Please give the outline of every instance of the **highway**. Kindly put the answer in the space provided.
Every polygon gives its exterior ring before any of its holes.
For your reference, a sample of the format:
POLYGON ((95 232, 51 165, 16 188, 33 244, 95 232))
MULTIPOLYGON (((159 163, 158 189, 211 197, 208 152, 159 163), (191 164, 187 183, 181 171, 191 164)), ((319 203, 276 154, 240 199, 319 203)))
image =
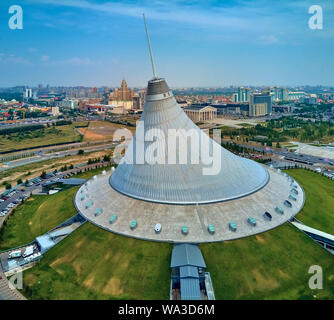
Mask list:
MULTIPOLYGON (((334 165, 334 159, 328 159, 328 161, 324 158, 298 153, 290 152, 286 149, 278 150, 280 149, 274 149, 267 147, 252 146, 250 145, 239 143, 235 143, 238 145, 242 147, 255 150, 259 152, 263 152, 267 154, 271 154, 270 153, 281 156, 288 160, 307 164, 312 165, 319 163, 327 165, 334 165)), ((222 140, 222 142, 227 143, 231 143, 231 141, 227 140, 222 140)))
MULTIPOLYGON (((0 168, 0 172, 3 171, 13 168, 37 162, 48 160, 55 158, 61 158, 67 156, 73 155, 77 155, 79 149, 72 149, 68 150, 51 153, 44 153, 48 150, 42 151, 37 155, 30 157, 20 159, 11 161, 10 160, 9 164, 0 168)), ((114 144, 109 144, 105 145, 86 147, 82 147, 81 149, 85 152, 92 152, 104 150, 106 149, 110 149, 114 147, 114 144)))

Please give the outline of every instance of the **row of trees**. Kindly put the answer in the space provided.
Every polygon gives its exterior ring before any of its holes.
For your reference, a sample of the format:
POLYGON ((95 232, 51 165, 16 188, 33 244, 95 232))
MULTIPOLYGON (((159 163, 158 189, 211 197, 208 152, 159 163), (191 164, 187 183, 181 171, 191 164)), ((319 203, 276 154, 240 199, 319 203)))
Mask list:
POLYGON ((39 129, 44 129, 44 125, 28 125, 26 126, 13 127, 2 129, 0 131, 0 135, 6 135, 16 133, 22 133, 32 131, 41 130, 39 129))

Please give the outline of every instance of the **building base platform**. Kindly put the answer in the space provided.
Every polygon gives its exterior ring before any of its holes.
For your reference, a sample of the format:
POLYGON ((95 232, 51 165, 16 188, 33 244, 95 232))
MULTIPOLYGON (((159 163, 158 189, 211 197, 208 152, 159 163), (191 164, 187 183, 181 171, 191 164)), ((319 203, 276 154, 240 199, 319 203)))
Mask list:
POLYGON ((134 199, 119 193, 110 186, 109 181, 111 171, 94 177, 81 186, 74 198, 75 205, 80 214, 92 223, 106 230, 122 235, 145 240, 179 243, 205 243, 232 240, 258 234, 274 228, 284 223, 292 218, 302 209, 305 199, 304 191, 299 184, 286 174, 275 169, 266 167, 270 176, 269 181, 266 186, 254 193, 244 197, 228 201, 216 203, 199 205, 171 205, 155 203, 134 199), (291 199, 290 195, 293 187, 297 190, 291 199), (271 215, 271 219, 264 216, 265 211, 271 215), (277 212, 276 207, 283 209, 283 213, 277 212), (287 199, 291 207, 284 204, 287 199))

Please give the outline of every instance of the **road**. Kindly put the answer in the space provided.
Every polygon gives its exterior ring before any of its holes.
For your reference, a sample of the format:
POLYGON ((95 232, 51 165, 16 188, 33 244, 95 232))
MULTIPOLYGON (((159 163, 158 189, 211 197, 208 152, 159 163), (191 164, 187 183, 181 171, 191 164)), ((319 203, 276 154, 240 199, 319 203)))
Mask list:
MULTIPOLYGON (((280 150, 281 149, 275 149, 263 147, 249 145, 240 143, 235 143, 238 145, 242 147, 251 149, 255 150, 259 152, 263 152, 268 154, 270 153, 275 154, 281 156, 283 156, 285 159, 297 162, 306 163, 312 165, 319 163, 326 165, 334 165, 334 160, 332 159, 327 159, 305 154, 290 152, 288 150, 284 149, 280 150)), ((231 142, 231 141, 226 140, 222 140, 224 143, 231 142)))
MULTIPOLYGON (((43 153, 43 152, 38 155, 21 159, 11 161, 6 167, 2 167, 0 168, 0 172, 3 171, 17 167, 22 166, 36 162, 38 162, 48 160, 55 158, 61 158, 67 156, 73 155, 77 155, 78 153, 78 149, 70 149, 72 150, 68 150, 51 153, 43 153)), ((92 152, 104 150, 113 148, 116 143, 104 145, 87 147, 80 148, 83 150, 87 153, 88 152, 92 152)))

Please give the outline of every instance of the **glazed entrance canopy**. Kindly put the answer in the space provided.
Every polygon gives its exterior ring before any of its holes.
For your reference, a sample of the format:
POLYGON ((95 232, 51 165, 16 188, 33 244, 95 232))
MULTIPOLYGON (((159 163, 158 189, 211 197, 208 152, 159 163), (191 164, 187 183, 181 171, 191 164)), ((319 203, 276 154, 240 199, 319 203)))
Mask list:
POLYGON ((110 184, 115 190, 123 194, 134 198, 152 202, 175 204, 186 204, 209 203, 225 201, 245 196, 255 192, 265 186, 270 177, 264 167, 251 160, 237 156, 222 147, 213 140, 204 132, 196 126, 177 103, 165 80, 158 78, 148 82, 147 94, 141 121, 143 125, 141 133, 138 126, 135 134, 115 172, 111 175, 110 184), (210 167, 204 159, 205 154, 211 155, 212 161, 219 170, 213 174, 207 174, 205 169, 210 167), (170 132, 180 131, 176 144, 168 141, 170 132), (191 136, 199 137, 200 145, 199 150, 193 150, 191 136), (176 149, 176 163, 171 163, 168 158, 176 149), (161 133, 149 141, 145 138, 158 131, 161 133), (194 153, 198 156, 198 164, 191 160, 194 153), (160 159, 155 164, 153 159, 160 159), (154 152, 153 143, 157 147, 154 152), (185 163, 179 159, 186 159, 185 163), (145 160, 140 162, 137 158, 145 160))

